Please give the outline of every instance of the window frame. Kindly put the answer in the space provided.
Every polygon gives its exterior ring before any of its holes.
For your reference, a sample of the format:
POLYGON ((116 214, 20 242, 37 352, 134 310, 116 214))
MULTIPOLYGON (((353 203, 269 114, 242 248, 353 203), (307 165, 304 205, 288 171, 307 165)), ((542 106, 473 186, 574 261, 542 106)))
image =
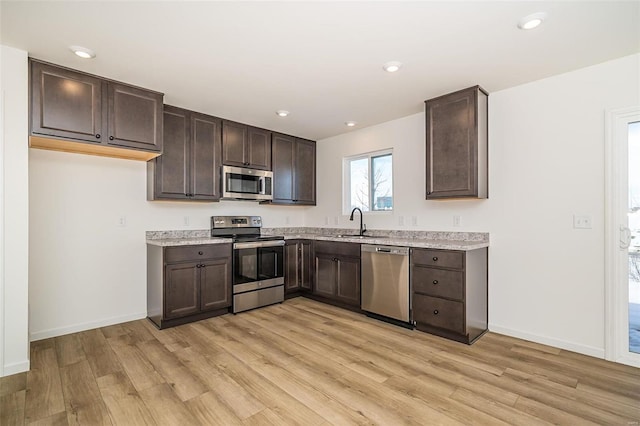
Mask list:
POLYGON ((391 156, 391 191, 393 199, 395 181, 394 172, 393 148, 384 149, 352 155, 343 157, 342 201, 342 207, 343 215, 348 215, 352 212, 351 203, 351 180, 350 165, 352 161, 367 159, 368 175, 369 182, 368 189, 369 204, 370 204, 369 210, 363 212, 363 214, 393 214, 395 202, 392 203, 391 209, 385 210, 373 210, 372 207, 374 197, 373 193, 374 189, 372 184, 373 180, 373 159, 378 157, 391 156))

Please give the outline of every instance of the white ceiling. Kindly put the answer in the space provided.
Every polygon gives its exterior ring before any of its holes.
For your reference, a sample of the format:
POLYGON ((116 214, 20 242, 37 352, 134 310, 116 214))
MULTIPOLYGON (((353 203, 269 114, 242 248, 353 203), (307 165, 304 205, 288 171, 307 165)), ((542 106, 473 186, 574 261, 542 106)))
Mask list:
POLYGON ((640 1, 596 1, 508 2, 504 1, 386 2, 120 2, 0 1, 1 43, 28 51, 32 57, 163 92, 166 103, 311 139, 320 139, 352 130, 343 123, 353 119, 360 128, 420 112, 426 99, 477 84, 492 92, 640 51, 640 1), (524 15, 545 11, 549 16, 540 28, 524 32, 515 26, 524 15), (95 50, 97 58, 85 61, 70 53, 69 45, 80 45, 95 50), (404 63, 402 70, 393 74, 382 71, 382 64, 394 60, 404 63), (274 115, 277 109, 291 110, 291 115, 283 119, 274 115))

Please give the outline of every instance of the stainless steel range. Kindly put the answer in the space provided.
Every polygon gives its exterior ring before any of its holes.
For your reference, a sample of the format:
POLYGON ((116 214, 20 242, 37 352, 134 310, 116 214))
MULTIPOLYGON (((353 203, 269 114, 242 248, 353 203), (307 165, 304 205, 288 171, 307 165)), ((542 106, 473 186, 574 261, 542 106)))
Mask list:
POLYGON ((262 221, 260 216, 212 216, 211 221, 211 237, 227 237, 233 239, 233 314, 259 307, 282 302, 284 298, 284 236, 261 236, 262 221))

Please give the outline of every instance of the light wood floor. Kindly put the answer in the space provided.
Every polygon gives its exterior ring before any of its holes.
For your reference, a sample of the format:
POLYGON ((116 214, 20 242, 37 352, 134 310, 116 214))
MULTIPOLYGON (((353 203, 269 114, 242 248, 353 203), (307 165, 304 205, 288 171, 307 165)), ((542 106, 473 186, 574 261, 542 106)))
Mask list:
POLYGON ((158 332, 146 319, 41 341, 31 344, 31 372, 0 379, 0 425, 31 424, 43 425, 94 424, 136 425, 141 424, 181 425, 196 424, 247 425, 452 424, 496 424, 637 425, 640 420, 640 370, 492 333, 488 333, 471 347, 414 331, 410 331, 303 298, 297 298, 278 305, 236 315, 227 315, 158 332))

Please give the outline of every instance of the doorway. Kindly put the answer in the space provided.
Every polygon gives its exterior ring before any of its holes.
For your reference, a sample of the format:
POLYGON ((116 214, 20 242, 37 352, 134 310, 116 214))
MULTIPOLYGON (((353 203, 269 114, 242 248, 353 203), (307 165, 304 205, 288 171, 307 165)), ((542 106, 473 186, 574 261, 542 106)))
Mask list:
POLYGON ((607 120, 606 159, 606 198, 605 202, 606 218, 606 265, 605 301, 606 309, 605 347, 607 359, 613 361, 640 367, 640 107, 633 107, 609 112, 607 120))

